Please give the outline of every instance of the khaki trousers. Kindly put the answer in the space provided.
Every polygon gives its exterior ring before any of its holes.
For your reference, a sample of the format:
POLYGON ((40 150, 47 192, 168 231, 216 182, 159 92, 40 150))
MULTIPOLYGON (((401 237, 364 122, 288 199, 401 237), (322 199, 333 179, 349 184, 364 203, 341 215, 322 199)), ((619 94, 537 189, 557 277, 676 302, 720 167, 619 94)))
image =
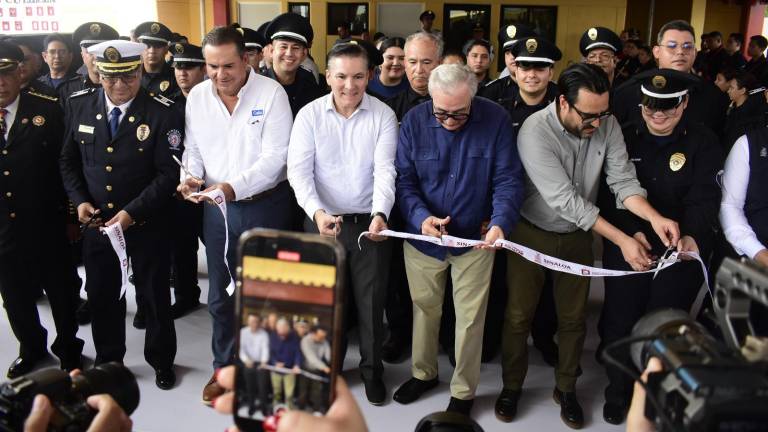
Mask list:
POLYGON ((445 261, 441 261, 420 252, 405 241, 404 250, 407 276, 413 303, 412 375, 419 380, 430 380, 438 377, 437 360, 439 332, 445 287, 449 268, 453 287, 453 297, 456 317, 455 344, 456 365, 451 382, 451 394, 454 398, 465 400, 474 398, 480 372, 483 332, 492 269, 495 252, 484 250, 472 250, 457 256, 448 255, 445 261))

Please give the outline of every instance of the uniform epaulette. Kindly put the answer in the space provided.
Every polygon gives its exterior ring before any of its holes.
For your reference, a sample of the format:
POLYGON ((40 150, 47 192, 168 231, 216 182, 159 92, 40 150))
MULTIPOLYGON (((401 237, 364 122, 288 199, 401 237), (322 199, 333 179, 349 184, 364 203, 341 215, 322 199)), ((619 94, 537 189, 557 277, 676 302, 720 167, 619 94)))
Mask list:
POLYGON ((31 90, 27 92, 28 94, 34 96, 47 100, 55 102, 59 102, 57 97, 44 94, 33 91, 32 92, 31 90))
POLYGON ((504 78, 502 77, 495 79, 485 84, 484 87, 488 87, 492 84, 504 78))
POLYGON ((153 96, 153 99, 166 106, 166 107, 170 107, 171 105, 175 103, 173 100, 168 98, 161 94, 157 94, 159 95, 153 96))
POLYGON ((90 88, 88 88, 73 92, 69 97, 69 99, 74 98, 95 92, 98 89, 94 87, 90 88))

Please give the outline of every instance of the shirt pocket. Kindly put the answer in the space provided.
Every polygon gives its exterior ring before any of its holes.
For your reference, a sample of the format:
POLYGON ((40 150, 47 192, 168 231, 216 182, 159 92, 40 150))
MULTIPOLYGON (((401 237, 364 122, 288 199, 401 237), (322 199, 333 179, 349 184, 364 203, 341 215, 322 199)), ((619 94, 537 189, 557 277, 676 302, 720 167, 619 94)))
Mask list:
POLYGON ((412 154, 412 157, 416 171, 416 174, 423 180, 427 182, 436 182, 439 176, 439 152, 437 148, 415 148, 412 154))
POLYGON ((90 134, 81 132, 77 132, 75 136, 76 142, 78 143, 81 156, 83 162, 85 166, 95 166, 95 138, 94 134, 90 134))
POLYGON ((492 165, 491 150, 489 147, 471 146, 467 148, 467 157, 468 161, 464 166, 464 176, 471 176, 473 184, 483 187, 488 184, 488 179, 492 172, 492 165))
MULTIPOLYGON (((264 121, 263 117, 250 117, 245 126, 245 135, 250 145, 258 145, 259 150, 261 149, 261 145, 264 126, 264 121)), ((285 132, 290 134, 290 131, 285 132)), ((223 130, 222 133, 226 133, 223 130)))

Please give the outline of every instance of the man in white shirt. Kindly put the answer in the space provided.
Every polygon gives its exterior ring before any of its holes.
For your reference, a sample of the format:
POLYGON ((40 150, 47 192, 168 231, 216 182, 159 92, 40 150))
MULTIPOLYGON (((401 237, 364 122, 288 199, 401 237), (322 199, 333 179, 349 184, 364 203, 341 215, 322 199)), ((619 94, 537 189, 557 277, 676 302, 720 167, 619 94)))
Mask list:
POLYGON ((366 50, 359 44, 339 44, 328 53, 327 81, 332 89, 331 93, 312 102, 299 111, 292 131, 288 155, 288 178, 299 204, 307 215, 305 230, 338 238, 348 252, 351 280, 347 304, 356 311, 360 334, 361 373, 369 401, 376 406, 384 403, 386 392, 381 376, 383 371, 381 348, 384 335, 383 319, 390 255, 389 245, 380 236, 372 235, 358 248, 357 237, 366 230, 374 234, 387 228, 387 219, 394 203, 395 177, 394 159, 397 140, 397 122, 394 112, 382 102, 364 93, 369 79, 368 56, 366 50))
MULTIPOLYGON (((292 117, 287 95, 278 82, 256 74, 248 65, 242 35, 233 28, 216 27, 204 37, 203 46, 208 80, 195 86, 188 95, 186 108, 184 164, 193 177, 181 173, 182 181, 179 190, 187 200, 199 203, 201 199, 189 195, 204 185, 206 192, 218 189, 225 195, 228 233, 219 207, 212 205, 205 205, 203 223, 209 278, 208 307, 213 319, 213 339, 214 369, 233 363, 234 355, 234 299, 225 290, 234 278, 236 247, 239 236, 247 230, 256 227, 287 229, 291 220, 292 200, 285 169, 289 130, 292 125, 292 117), (229 240, 224 261, 226 234, 229 240)), ((203 402, 208 403, 225 391, 215 382, 215 374, 203 390, 203 402)))
POLYGON ((269 360, 269 337, 266 331, 261 328, 261 316, 252 313, 247 316, 247 326, 240 329, 239 348, 239 357, 245 367, 244 372, 248 403, 248 416, 253 415, 259 407, 263 413, 268 403, 267 388, 269 373, 259 367, 265 366, 269 360))

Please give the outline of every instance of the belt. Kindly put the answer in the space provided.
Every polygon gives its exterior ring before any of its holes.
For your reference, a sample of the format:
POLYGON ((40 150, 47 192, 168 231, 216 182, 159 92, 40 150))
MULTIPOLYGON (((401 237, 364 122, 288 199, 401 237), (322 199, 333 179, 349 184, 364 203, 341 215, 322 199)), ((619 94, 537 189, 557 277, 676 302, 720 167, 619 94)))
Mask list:
POLYGON ((282 186, 287 183, 287 179, 274 187, 270 189, 254 195, 240 199, 235 202, 248 202, 253 201, 264 198, 274 193, 282 186))
POLYGON ((343 221, 347 221, 353 223, 358 223, 363 222, 367 223, 369 222, 371 218, 370 214, 341 214, 343 215, 338 215, 343 218, 342 219, 343 221))

